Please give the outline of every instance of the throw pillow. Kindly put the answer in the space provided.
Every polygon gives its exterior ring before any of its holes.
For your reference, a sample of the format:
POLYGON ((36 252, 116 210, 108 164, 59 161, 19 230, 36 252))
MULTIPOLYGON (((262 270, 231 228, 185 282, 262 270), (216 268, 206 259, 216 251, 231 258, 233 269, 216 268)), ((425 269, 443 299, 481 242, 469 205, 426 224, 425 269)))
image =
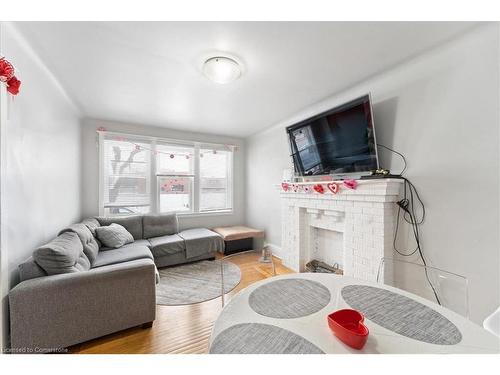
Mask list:
POLYGON ((128 243, 135 242, 133 237, 123 226, 113 223, 108 226, 102 226, 96 229, 96 233, 98 238, 104 246, 112 248, 118 248, 128 243))

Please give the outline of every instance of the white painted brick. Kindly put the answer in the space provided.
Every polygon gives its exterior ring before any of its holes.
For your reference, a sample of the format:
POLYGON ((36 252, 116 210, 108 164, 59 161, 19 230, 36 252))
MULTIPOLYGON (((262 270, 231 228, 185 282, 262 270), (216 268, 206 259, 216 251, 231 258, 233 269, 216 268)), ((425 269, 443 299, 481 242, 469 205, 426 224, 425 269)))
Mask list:
POLYGON ((306 253, 312 253, 318 248, 314 238, 315 227, 343 233, 343 267, 346 275, 355 276, 367 279, 375 279, 381 257, 392 248, 392 238, 394 229, 395 209, 394 201, 398 199, 398 194, 401 182, 390 180, 360 181, 357 190, 342 190, 341 194, 334 195, 329 192, 323 195, 300 193, 286 193, 280 192, 282 203, 281 211, 282 223, 282 244, 284 264, 297 271, 308 259, 303 259, 306 253), (314 216, 307 213, 307 208, 316 210, 314 216), (327 211, 341 211, 342 215, 338 215, 327 211))

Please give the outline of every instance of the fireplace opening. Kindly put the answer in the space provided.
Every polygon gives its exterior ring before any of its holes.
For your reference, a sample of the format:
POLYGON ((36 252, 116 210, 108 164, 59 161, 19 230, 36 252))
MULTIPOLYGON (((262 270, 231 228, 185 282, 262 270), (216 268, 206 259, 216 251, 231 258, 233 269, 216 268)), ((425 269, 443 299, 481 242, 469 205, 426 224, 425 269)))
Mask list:
POLYGON ((310 226, 310 248, 309 261, 306 263, 309 265, 308 270, 312 267, 317 268, 317 272, 329 272, 342 274, 344 267, 344 254, 343 233, 339 231, 331 230, 310 226))

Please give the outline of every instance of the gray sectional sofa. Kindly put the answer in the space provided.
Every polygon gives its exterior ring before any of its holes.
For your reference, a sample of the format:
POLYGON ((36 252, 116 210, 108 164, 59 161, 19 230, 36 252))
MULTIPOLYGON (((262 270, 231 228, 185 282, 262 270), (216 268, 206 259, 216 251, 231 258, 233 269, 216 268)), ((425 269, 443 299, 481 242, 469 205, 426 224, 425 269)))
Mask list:
POLYGON ((156 317, 155 282, 159 281, 157 268, 213 258, 216 252, 224 252, 224 242, 221 236, 205 228, 198 228, 179 231, 177 216, 173 214, 161 215, 140 215, 124 217, 100 217, 88 219, 63 229, 55 239, 34 251, 33 256, 19 266, 20 283, 9 292, 9 301, 11 336, 11 347, 14 352, 50 352, 138 325, 150 326, 156 317), (96 229, 101 226, 107 226, 113 223, 120 224, 133 236, 134 242, 115 248, 105 248, 96 237, 96 229))

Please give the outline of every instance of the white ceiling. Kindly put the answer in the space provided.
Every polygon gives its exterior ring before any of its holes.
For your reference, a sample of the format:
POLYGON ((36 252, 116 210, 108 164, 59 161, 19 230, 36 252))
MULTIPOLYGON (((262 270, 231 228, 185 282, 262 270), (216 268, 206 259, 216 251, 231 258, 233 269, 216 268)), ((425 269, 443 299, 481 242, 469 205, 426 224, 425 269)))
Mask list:
POLYGON ((289 117, 303 108, 434 46, 472 27, 472 23, 430 22, 407 23, 371 22, 24 22, 17 26, 69 93, 86 117, 159 126, 190 131, 213 133, 245 137, 255 133, 289 117), (217 51, 229 52, 243 62, 245 71, 240 79, 227 85, 219 85, 211 82, 200 73, 202 61, 217 51))

